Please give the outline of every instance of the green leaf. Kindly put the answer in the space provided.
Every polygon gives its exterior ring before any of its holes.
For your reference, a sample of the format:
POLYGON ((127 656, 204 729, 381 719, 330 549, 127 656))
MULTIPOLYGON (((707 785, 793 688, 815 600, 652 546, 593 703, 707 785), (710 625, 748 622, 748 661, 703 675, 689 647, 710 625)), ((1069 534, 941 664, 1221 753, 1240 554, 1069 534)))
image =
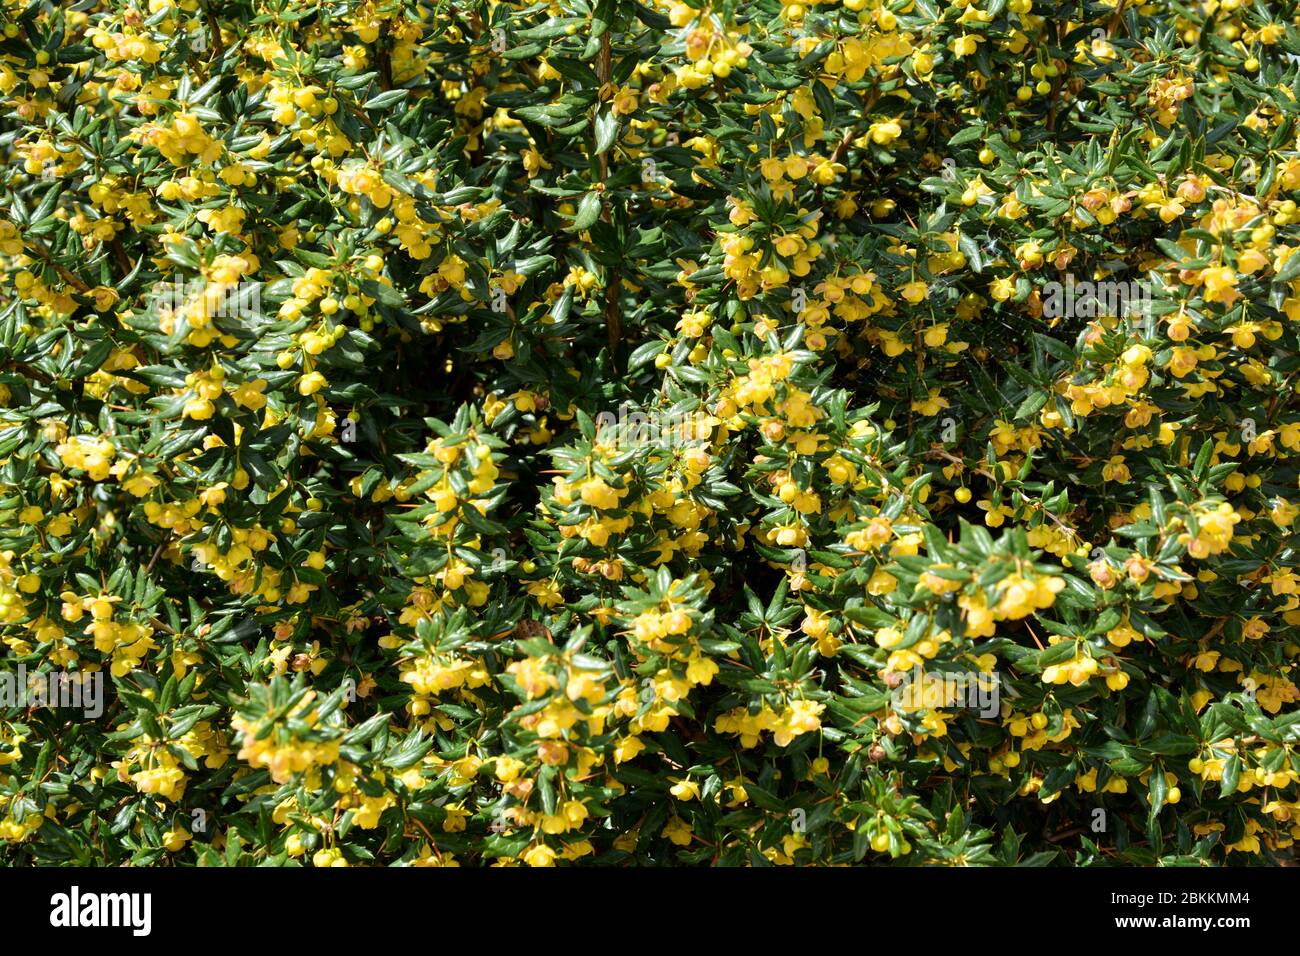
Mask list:
POLYGON ((595 124, 595 151, 597 155, 606 153, 614 144, 617 138, 620 122, 618 117, 611 110, 605 109, 598 114, 595 124))
POLYGON ((385 109, 404 101, 409 95, 409 91, 405 89, 395 89, 381 93, 362 104, 363 109, 376 111, 385 109))
POLYGON ((600 194, 596 192, 590 192, 585 195, 579 204, 576 215, 569 229, 571 231, 581 231, 587 229, 593 225, 599 217, 602 207, 600 194))

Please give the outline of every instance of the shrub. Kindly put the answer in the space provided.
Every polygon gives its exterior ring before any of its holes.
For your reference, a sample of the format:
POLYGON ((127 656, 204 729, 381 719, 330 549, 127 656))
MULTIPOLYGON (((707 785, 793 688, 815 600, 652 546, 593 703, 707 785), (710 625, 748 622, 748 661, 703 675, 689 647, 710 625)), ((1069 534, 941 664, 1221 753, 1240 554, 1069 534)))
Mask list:
POLYGON ((367 0, 8 2, 0 47, 5 221, 0 222, 0 621, 8 656, 0 750, 0 838, 6 863, 331 865, 1280 862, 1299 836, 1296 546, 1300 287, 1295 4, 1215 0, 1195 5, 897 0, 504 4, 367 0))

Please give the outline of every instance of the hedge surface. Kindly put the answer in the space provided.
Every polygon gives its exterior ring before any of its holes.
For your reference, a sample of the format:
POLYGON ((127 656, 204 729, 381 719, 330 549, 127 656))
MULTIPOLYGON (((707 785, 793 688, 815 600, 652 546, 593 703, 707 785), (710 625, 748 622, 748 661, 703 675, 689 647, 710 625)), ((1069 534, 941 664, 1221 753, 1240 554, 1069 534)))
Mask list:
POLYGON ((270 865, 1269 864, 1293 858, 1300 799, 1296 550, 1300 283, 1297 4, 881 0, 499 3, 326 0, 4 0, 0 49, 0 621, 6 672, 63 676, 62 690, 102 688, 102 714, 4 697, 0 711, 0 860, 8 864, 270 865))

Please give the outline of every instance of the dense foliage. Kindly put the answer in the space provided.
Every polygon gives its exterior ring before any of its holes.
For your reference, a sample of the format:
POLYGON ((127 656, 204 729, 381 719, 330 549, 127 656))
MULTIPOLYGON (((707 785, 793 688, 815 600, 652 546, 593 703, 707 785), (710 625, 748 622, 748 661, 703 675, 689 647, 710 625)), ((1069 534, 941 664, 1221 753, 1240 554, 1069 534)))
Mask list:
POLYGON ((0 714, 0 855, 6 863, 315 864, 1277 863, 1294 855, 1300 783, 1297 332, 1300 312, 1297 4, 893 0, 481 3, 447 0, 4 0, 0 17, 0 622, 6 669, 102 697, 99 709, 8 699, 0 714))

